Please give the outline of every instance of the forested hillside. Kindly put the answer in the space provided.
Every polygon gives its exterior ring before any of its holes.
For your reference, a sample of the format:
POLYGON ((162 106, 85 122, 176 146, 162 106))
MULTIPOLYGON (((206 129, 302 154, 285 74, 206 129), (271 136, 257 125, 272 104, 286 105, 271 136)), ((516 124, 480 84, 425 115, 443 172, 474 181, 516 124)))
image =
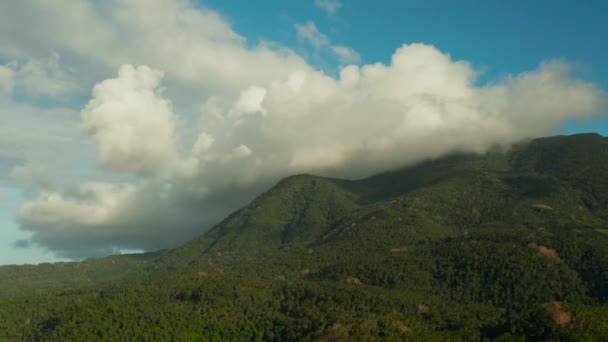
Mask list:
POLYGON ((118 256, 75 263, 0 267, 0 340, 67 341, 97 340, 186 341, 261 340, 403 340, 426 341, 465 340, 538 340, 595 341, 608 340, 608 139, 592 133, 572 136, 537 139, 505 151, 497 148, 483 155, 458 154, 359 180, 343 180, 304 175, 288 177, 203 235, 176 249, 138 256, 118 256))

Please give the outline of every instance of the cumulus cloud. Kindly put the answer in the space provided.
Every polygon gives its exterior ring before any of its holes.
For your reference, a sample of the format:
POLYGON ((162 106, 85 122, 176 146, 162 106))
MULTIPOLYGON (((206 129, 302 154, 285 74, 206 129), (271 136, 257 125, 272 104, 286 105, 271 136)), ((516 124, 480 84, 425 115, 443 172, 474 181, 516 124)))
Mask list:
MULTIPOLYGON (((55 157, 70 166, 94 156, 107 173, 102 177, 51 187, 41 186, 43 191, 20 208, 18 219, 22 229, 32 233, 32 243, 46 247, 65 257, 75 258, 112 253, 124 249, 152 250, 176 245, 197 236, 281 178, 298 173, 357 178, 457 151, 481 152, 496 144, 508 145, 519 140, 553 133, 566 119, 589 117, 604 108, 605 94, 594 85, 573 77, 566 61, 543 62, 538 69, 478 86, 477 73, 467 61, 458 61, 434 47, 422 44, 404 45, 393 53, 390 63, 342 66, 336 78, 314 68, 293 52, 275 44, 246 42, 216 12, 193 7, 190 2, 169 0, 83 2, 65 1, 52 2, 0 2, 0 40, 13 43, 0 45, 0 54, 23 62, 22 56, 47 56, 50 47, 79 72, 89 75, 87 65, 104 77, 97 79, 90 101, 78 113, 24 108, 11 104, 0 115, 10 120, 9 125, 0 125, 0 155, 25 161, 18 166, 11 164, 13 177, 37 177, 52 161, 53 150, 64 150, 72 146, 88 146, 55 157), (37 24, 26 27, 17 40, 6 29, 25 16, 37 24), (83 143, 76 132, 80 126, 91 142, 83 143), (28 123, 56 115, 41 124, 28 123), (36 130, 29 136, 24 136, 29 125, 36 130), (66 7, 78 15, 64 16, 66 7), (36 116, 21 115, 27 111, 38 111, 36 116)), ((333 43, 311 22, 295 26, 300 38, 318 52, 331 55, 342 65, 360 63, 355 50, 333 43)), ((0 70, 0 87, 11 90, 17 68, 9 65, 0 70)), ((85 160, 80 167, 92 167, 85 160)))
POLYGON ((247 87, 261 81, 265 82, 286 76, 295 69, 308 68, 304 60, 290 50, 268 42, 248 42, 233 30, 227 22, 217 12, 194 6, 190 0, 151 0, 147 1, 131 0, 85 1, 60 0, 51 2, 37 1, 32 2, 12 1, 0 3, 0 42, 10 42, 10 44, 0 44, 0 55, 11 56, 44 56, 50 48, 63 56, 69 56, 75 71, 84 75, 109 73, 124 63, 149 66, 162 69, 171 80, 188 85, 196 85, 199 91, 208 90, 224 93, 247 87), (20 27, 19 35, 14 35, 15 27, 20 27), (24 21, 36 24, 23 26, 24 21))
POLYGON ((316 53, 328 52, 338 59, 338 60, 341 65, 354 64, 358 64, 360 61, 360 57, 358 53, 350 47, 339 45, 333 45, 327 36, 319 31, 315 23, 311 21, 304 24, 295 24, 296 33, 299 39, 308 43, 312 46, 316 53))
POLYGON ((265 109, 261 105, 261 104, 266 94, 266 89, 254 86, 252 86, 241 92, 239 97, 235 104, 234 104, 229 114, 239 116, 245 114, 259 113, 264 114, 266 113, 265 109))
POLYGON ((333 14, 342 7, 342 3, 340 1, 336 0, 315 0, 315 5, 319 8, 323 9, 324 10, 329 14, 333 14))
POLYGON ((163 76, 163 72, 142 66, 136 68, 130 65, 122 65, 119 71, 118 77, 100 82, 93 90, 93 98, 81 112, 84 129, 95 139, 98 147, 99 159, 103 166, 115 171, 132 172, 146 176, 162 175, 175 161, 175 147, 176 139, 174 133, 175 125, 170 102, 161 96, 160 82, 163 76))
MULTIPOLYGON (((485 87, 474 87, 477 75, 468 63, 452 59, 432 46, 413 44, 404 46, 394 53, 391 65, 375 64, 361 67, 351 66, 343 68, 339 78, 335 79, 320 72, 296 72, 286 79, 268 84, 261 105, 264 113, 225 121, 218 134, 206 131, 215 140, 208 153, 215 154, 228 153, 230 147, 240 143, 249 146, 252 152, 247 161, 247 174, 265 175, 271 170, 284 169, 283 174, 298 172, 334 173, 340 175, 362 176, 374 172, 457 150, 481 151, 493 144, 507 144, 521 139, 550 133, 567 118, 584 116, 597 111, 601 103, 602 93, 592 85, 572 78, 567 65, 561 62, 544 63, 539 70, 508 78, 501 82, 485 87)), ((200 170, 213 169, 208 160, 200 170)))

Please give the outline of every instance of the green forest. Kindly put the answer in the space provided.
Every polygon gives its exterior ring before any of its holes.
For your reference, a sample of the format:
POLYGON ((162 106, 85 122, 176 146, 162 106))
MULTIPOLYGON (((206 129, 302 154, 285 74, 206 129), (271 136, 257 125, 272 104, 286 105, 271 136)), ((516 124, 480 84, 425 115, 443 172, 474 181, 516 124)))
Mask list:
POLYGON ((91 259, 80 262, 0 267, 0 341, 399 341, 608 341, 608 139, 592 133, 538 139, 506 149, 496 148, 482 155, 461 153, 358 180, 346 180, 304 175, 288 177, 204 234, 178 248, 151 253, 91 259))

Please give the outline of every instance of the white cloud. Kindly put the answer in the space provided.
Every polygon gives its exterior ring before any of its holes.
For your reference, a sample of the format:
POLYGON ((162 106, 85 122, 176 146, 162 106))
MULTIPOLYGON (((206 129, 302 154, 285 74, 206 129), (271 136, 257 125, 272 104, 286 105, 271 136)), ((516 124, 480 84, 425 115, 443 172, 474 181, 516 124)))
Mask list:
POLYGON ((360 64, 360 55, 356 51, 349 47, 337 45, 338 46, 332 46, 332 50, 339 58, 340 63, 343 65, 356 64, 360 64))
POLYGON ((310 21, 305 24, 295 24, 294 26, 299 39, 308 43, 313 47, 316 53, 328 52, 338 59, 338 60, 341 65, 354 64, 360 63, 360 56, 355 50, 349 47, 340 45, 333 45, 327 36, 320 32, 314 22, 310 21))
POLYGON ((335 14, 337 10, 338 10, 342 7, 342 3, 340 1, 336 0, 315 0, 315 5, 320 8, 326 11, 330 14, 335 14))
POLYGON ((310 21, 305 24, 295 24, 295 27, 298 37, 310 43, 314 48, 319 49, 331 45, 330 41, 327 36, 321 33, 316 26, 314 22, 310 21))
POLYGON ((266 89, 254 86, 252 86, 241 92, 241 93, 237 101, 233 106, 230 112, 230 114, 235 116, 239 116, 243 114, 258 113, 265 114, 266 110, 262 107, 262 103, 266 94, 266 89))
MULTIPOLYGON (((402 46, 393 56, 391 65, 376 64, 359 67, 351 66, 342 70, 340 79, 334 79, 319 72, 296 73, 290 78, 269 84, 263 100, 264 116, 243 117, 236 121, 225 121, 218 134, 206 132, 214 137, 214 144, 209 153, 222 153, 219 148, 244 144, 252 148, 251 160, 244 161, 248 176, 262 177, 273 170, 284 169, 283 174, 310 172, 360 176, 456 150, 480 151, 496 143, 508 144, 520 139, 551 133, 564 119, 583 116, 600 109, 601 93, 592 85, 570 78, 567 65, 557 62, 542 65, 539 70, 520 75, 488 87, 475 87, 476 73, 468 63, 453 60, 433 47, 420 44, 402 46)), ((212 161, 205 161, 201 170, 213 170, 212 161)))
POLYGON ((72 198, 66 197, 62 197, 54 193, 48 192, 42 192, 37 201, 37 205, 27 204, 21 208, 21 216, 30 218, 30 224, 37 225, 44 225, 70 227, 97 224, 104 222, 113 217, 115 212, 120 210, 120 205, 127 197, 131 196, 134 190, 133 186, 128 185, 124 186, 105 184, 82 184, 72 198))
POLYGON ((196 85, 199 90, 211 90, 222 93, 235 91, 257 83, 284 77, 294 70, 308 68, 304 60, 288 49, 274 46, 269 43, 248 42, 234 31, 224 19, 214 11, 195 7, 189 0, 112 0, 97 2, 78 0, 59 0, 51 2, 39 1, 32 2, 12 1, 0 3, 0 51, 0 55, 20 57, 27 56, 44 56, 50 48, 63 56, 68 56, 75 72, 85 75, 110 73, 123 64, 146 65, 163 70, 169 79, 189 86, 196 85), (14 27, 20 27, 19 34, 15 34, 14 27), (25 21, 36 24, 24 25, 25 21))
POLYGON ((174 116, 169 101, 163 98, 159 88, 163 73, 144 66, 136 67, 124 65, 120 68, 118 78, 105 80, 94 87, 92 99, 83 110, 81 114, 84 128, 95 140, 98 146, 99 158, 103 166, 115 171, 124 172, 132 172, 147 176, 163 175, 176 160, 175 155, 176 139, 174 133, 174 116))

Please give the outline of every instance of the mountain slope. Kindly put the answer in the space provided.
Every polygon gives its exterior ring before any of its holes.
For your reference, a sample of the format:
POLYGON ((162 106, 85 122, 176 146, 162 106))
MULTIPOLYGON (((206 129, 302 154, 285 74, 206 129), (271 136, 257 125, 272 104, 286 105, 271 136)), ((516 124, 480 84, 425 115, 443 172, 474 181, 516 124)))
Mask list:
POLYGON ((281 247, 291 245, 303 245, 317 239, 341 220, 344 215, 358 207, 354 194, 335 184, 333 180, 320 177, 301 175, 285 179, 267 192, 261 195, 246 207, 236 212, 202 237, 190 242, 170 253, 170 255, 194 253, 199 255, 214 252, 243 255, 271 253, 281 247))
POLYGON ((22 269, 1 267, 2 287, 8 291, 30 281, 28 287, 0 304, 0 340, 66 340, 78 335, 80 339, 113 340, 127 335, 139 340, 322 340, 382 339, 443 340, 522 339, 600 340, 608 338, 608 172, 608 139, 591 134, 538 139, 506 151, 497 149, 482 155, 459 154, 354 181, 302 175, 285 179, 203 235, 174 250, 163 251, 135 262, 131 257, 114 257, 86 263, 90 280, 65 285, 65 279, 43 272, 44 267, 29 269, 18 281, 14 275, 22 269), (52 291, 34 295, 32 289, 44 282, 52 291), (112 273, 112 286, 102 272, 94 276, 96 270, 112 273))
POLYGON ((604 197, 608 190, 608 139, 592 134, 540 139, 508 152, 497 150, 484 155, 457 155, 423 163, 413 167, 377 175, 357 181, 348 181, 303 175, 287 178, 243 209, 238 211, 205 235, 173 251, 167 252, 166 257, 179 255, 186 260, 191 252, 195 259, 206 253, 224 253, 240 255, 272 253, 280 248, 313 246, 343 239, 344 234, 359 234, 355 245, 365 241, 359 248, 371 247, 375 240, 390 244, 395 241, 437 238, 452 234, 458 231, 492 224, 532 227, 538 225, 590 227, 603 228, 608 203, 604 197))

